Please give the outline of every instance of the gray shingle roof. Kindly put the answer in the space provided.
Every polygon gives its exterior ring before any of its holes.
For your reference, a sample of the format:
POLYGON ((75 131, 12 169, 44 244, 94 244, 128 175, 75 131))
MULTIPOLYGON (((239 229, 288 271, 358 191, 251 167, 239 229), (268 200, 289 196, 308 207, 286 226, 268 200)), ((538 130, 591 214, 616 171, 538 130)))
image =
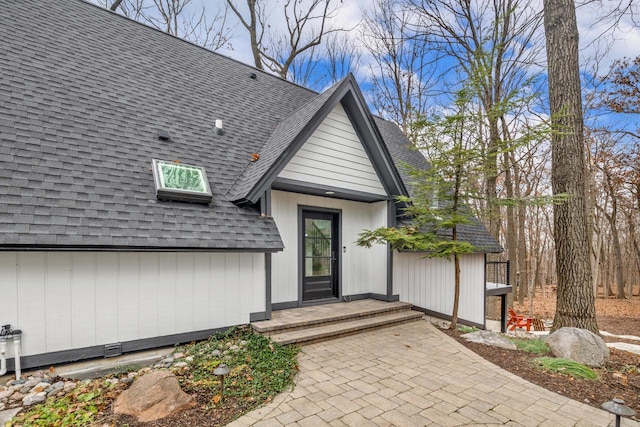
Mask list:
MULTIPOLYGON (((259 182, 341 84, 319 95, 306 89, 79 0, 6 0, 0 10, 0 137, 0 247, 170 249, 279 251, 283 246, 273 219, 262 216, 253 205, 235 205, 259 182), (214 194, 210 206, 156 200, 151 164, 153 158, 203 166, 214 194), (158 129, 170 131, 171 139, 165 142, 156 138, 158 129), (224 135, 215 134, 214 120, 223 119, 224 135), (259 162, 250 163, 251 153, 261 153, 259 162)), ((376 120, 396 164, 404 155, 393 154, 399 131, 392 123, 376 120)))
POLYGON ((339 82, 321 94, 314 97, 278 124, 259 152, 260 157, 259 161, 248 163, 228 193, 230 200, 243 200, 259 181, 274 165, 280 159, 286 154, 287 149, 312 119, 319 112, 329 99, 344 82, 339 82))
POLYGON ((0 242, 1 246, 27 245, 50 246, 108 246, 219 249, 281 249, 282 243, 273 219, 261 217, 256 209, 237 207, 224 196, 228 188, 277 124, 275 116, 287 117, 316 94, 259 71, 255 80, 249 78, 252 68, 144 26, 113 13, 77 0, 47 1, 6 1, 0 9, 0 81, 2 93, 0 100, 0 242), (151 166, 152 157, 204 166, 215 197, 209 206, 156 201, 151 166), (215 119, 222 119, 226 132, 220 137, 213 131, 215 119), (156 137, 158 128, 170 131, 171 141, 161 141, 156 137))

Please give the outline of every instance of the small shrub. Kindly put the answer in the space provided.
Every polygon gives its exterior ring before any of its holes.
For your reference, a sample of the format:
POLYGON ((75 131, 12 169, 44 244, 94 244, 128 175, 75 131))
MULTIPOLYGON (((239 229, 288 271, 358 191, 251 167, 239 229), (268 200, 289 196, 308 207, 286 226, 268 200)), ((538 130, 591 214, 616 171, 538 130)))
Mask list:
POLYGON ((599 378, 597 373, 587 366, 569 359, 548 357, 541 357, 536 359, 532 362, 538 367, 550 371, 566 374, 576 378, 591 380, 598 380, 599 378))
POLYGON ((457 329, 463 333, 470 333, 477 332, 478 330, 477 328, 468 326, 460 325, 457 329))

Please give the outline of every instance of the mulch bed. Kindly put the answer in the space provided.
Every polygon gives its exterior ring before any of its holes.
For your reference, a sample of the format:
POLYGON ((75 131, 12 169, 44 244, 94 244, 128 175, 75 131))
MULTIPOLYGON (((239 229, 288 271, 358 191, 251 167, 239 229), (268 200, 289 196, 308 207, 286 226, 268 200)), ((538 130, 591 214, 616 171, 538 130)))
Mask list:
MULTIPOLYGON (((575 379, 567 375, 540 370, 532 364, 532 360, 540 356, 520 351, 507 350, 476 343, 472 343, 460 338, 461 331, 441 330, 487 360, 508 371, 546 389, 598 408, 605 402, 615 397, 622 398, 629 407, 640 413, 640 355, 614 349, 610 349, 610 360, 604 367, 594 369, 601 379, 594 381, 579 379, 575 379)), ((598 318, 601 329, 606 330, 607 322, 598 318)), ((624 333, 612 329, 611 333, 624 333)), ((625 330, 624 334, 631 334, 625 330)), ((614 321, 619 322, 619 318, 614 321)))

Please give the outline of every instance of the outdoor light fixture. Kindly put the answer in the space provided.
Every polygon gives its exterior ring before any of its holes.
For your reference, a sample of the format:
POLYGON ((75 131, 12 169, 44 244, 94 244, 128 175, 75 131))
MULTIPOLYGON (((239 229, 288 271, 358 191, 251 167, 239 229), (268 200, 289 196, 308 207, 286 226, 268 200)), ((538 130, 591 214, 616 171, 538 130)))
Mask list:
POLYGON ((222 397, 224 393, 224 376, 228 374, 230 371, 229 367, 225 364, 220 364, 214 371, 214 375, 220 377, 221 385, 221 389, 220 396, 222 397))
POLYGON ((636 412, 632 409, 625 405, 625 401, 619 398, 615 398, 611 401, 603 403, 601 407, 605 410, 615 415, 616 416, 615 425, 616 427, 620 427, 621 420, 621 416, 628 417, 635 416, 636 412))

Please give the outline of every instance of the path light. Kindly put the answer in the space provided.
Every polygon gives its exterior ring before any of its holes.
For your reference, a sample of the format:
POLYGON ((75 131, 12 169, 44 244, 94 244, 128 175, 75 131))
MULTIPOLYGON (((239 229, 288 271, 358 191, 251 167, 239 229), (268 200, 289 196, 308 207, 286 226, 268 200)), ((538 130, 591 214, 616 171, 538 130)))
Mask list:
POLYGON ((221 385, 221 391, 220 395, 222 399, 222 397, 224 393, 224 376, 228 374, 230 371, 229 366, 228 368, 226 364, 220 364, 214 371, 214 375, 220 377, 221 385))
POLYGON ((615 426, 620 427, 621 416, 628 417, 636 416, 636 412, 632 409, 625 405, 625 401, 619 398, 614 398, 612 401, 606 402, 602 404, 602 409, 603 409, 615 415, 616 417, 615 426))

